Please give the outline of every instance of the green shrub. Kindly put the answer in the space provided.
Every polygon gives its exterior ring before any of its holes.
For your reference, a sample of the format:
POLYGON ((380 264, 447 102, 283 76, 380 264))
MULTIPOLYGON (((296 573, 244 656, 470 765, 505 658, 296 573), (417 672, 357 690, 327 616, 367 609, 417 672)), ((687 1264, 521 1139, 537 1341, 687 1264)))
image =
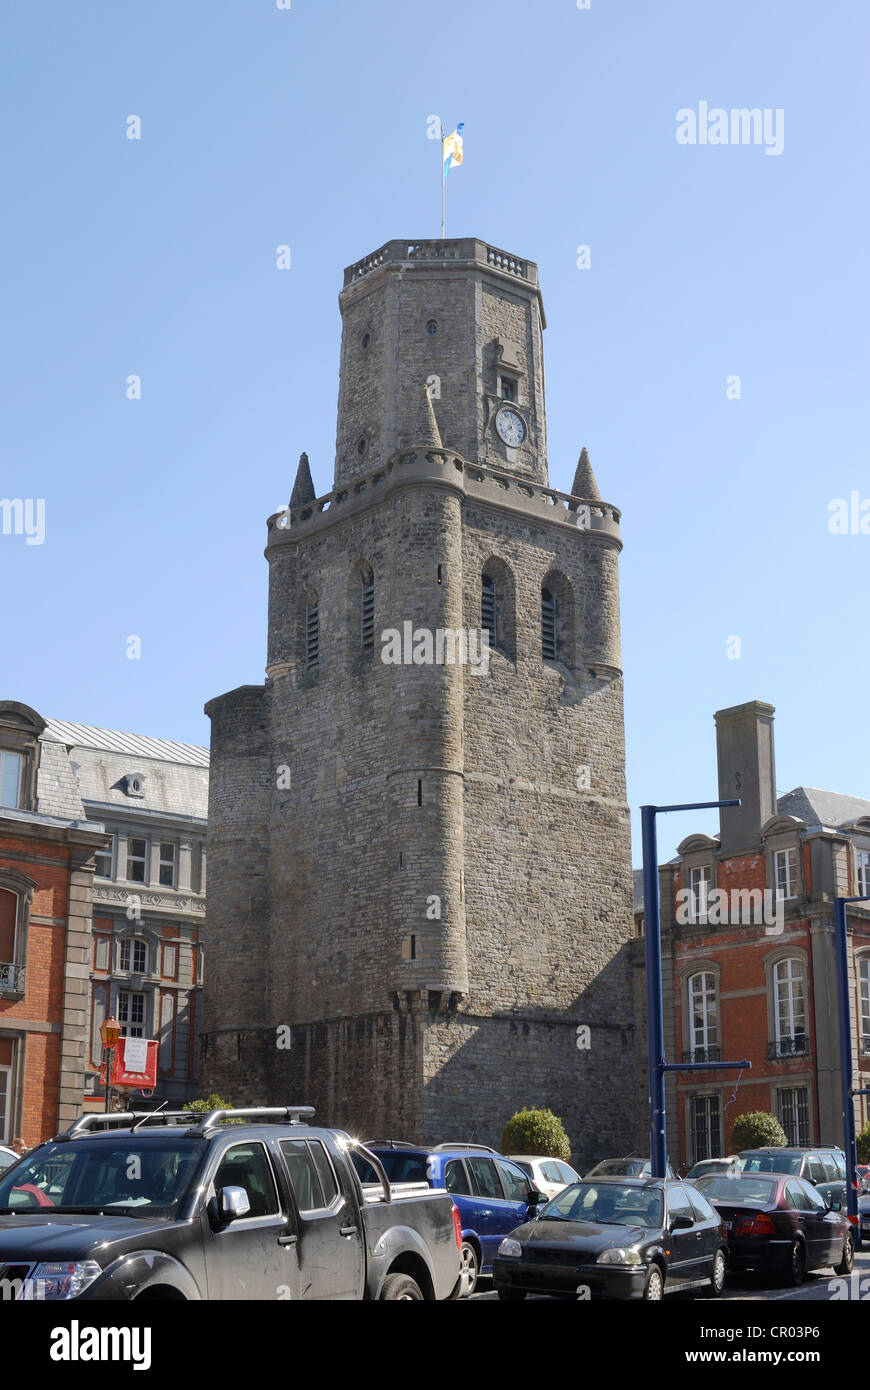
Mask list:
POLYGON ((567 1161, 571 1155, 571 1146, 562 1122, 550 1109, 525 1108, 512 1116, 504 1127, 501 1143, 501 1152, 555 1157, 567 1161))
MULTIPOLYGON (((215 1110, 233 1109, 232 1103, 225 1100, 215 1093, 205 1098, 198 1098, 185 1104, 182 1109, 198 1115, 203 1115, 215 1110)), ((226 1122, 237 1124, 243 1123, 238 1119, 226 1122)))
POLYGON ((857 1135, 857 1161, 862 1164, 870 1164, 870 1119, 864 1127, 857 1135))
POLYGON ((731 1134, 731 1152, 738 1152, 745 1149, 765 1147, 784 1147, 787 1143, 787 1137, 780 1123, 772 1114, 762 1111, 740 1114, 733 1123, 731 1134))

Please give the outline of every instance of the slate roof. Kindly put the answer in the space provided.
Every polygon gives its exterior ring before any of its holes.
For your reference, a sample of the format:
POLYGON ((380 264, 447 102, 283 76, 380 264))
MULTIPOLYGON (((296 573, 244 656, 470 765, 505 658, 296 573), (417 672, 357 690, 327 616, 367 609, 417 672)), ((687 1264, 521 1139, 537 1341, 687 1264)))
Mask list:
POLYGON ((114 806, 124 818, 150 814, 186 817, 204 821, 207 817, 209 752, 203 747, 51 719, 41 737, 42 749, 37 789, 39 812, 73 819, 100 818, 114 806), (125 778, 133 773, 142 773, 144 796, 130 796, 125 778))
POLYGON ((41 738, 43 742, 49 741, 77 747, 96 749, 128 754, 134 757, 194 765, 207 768, 209 764, 209 750, 203 747, 64 721, 49 719, 41 738))
POLYGON ((778 798, 777 804, 779 813, 796 816, 809 825, 820 824, 836 828, 861 817, 870 817, 870 801, 818 789, 800 786, 778 798))

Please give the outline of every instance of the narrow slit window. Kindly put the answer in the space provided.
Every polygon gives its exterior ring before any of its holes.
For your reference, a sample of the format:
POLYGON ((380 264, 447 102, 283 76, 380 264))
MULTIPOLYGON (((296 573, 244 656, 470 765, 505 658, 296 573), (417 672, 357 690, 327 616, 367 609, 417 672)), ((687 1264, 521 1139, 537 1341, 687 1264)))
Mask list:
POLYGON ((306 606, 306 645, 305 650, 306 668, 310 669, 319 665, 320 628, 319 617, 319 605, 316 603, 306 606))
POLYGON ((491 576, 486 575, 482 576, 481 602, 481 629, 489 633, 489 645, 494 648, 497 644, 497 596, 495 580, 491 576))
POLYGON ((360 610, 361 618, 361 647, 365 650, 373 649, 374 644, 374 580, 373 573, 369 571, 363 575, 361 590, 361 606, 360 610))
POLYGON ((422 807, 422 780, 418 779, 417 784, 417 805, 422 807))
POLYGON ((546 660, 557 660, 556 614, 556 599, 548 588, 541 588, 542 658, 546 660))

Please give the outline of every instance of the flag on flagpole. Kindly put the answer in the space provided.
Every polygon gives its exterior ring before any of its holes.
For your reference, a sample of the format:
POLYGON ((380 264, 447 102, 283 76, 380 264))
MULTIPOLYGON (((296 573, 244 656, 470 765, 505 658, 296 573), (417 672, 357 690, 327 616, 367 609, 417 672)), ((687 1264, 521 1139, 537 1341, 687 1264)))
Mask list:
POLYGON ((452 167, 461 165, 463 161, 463 145, 462 132, 464 128, 464 123, 460 123, 454 132, 442 138, 443 179, 446 179, 447 174, 452 167))

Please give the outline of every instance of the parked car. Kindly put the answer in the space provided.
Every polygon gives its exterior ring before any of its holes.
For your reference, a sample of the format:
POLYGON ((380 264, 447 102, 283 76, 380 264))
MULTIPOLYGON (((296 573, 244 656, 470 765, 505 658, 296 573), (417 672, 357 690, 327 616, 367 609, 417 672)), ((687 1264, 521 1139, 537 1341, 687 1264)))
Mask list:
POLYGON ((14 1163, 18 1161, 19 1155, 12 1149, 4 1145, 0 1145, 0 1173, 4 1172, 14 1163))
POLYGON ((0 1266, 21 1300, 246 1299, 445 1300, 459 1288, 460 1226, 451 1197, 426 1185, 401 1189, 390 1183, 376 1158, 365 1153, 376 1179, 370 1188, 359 1183, 350 1156, 360 1147, 342 1131, 311 1126, 312 1107, 215 1111, 198 1118, 186 1112, 84 1116, 52 1141, 43 1143, 0 1180, 0 1266))
MULTIPOLYGON (((587 1179, 609 1176, 646 1177, 651 1176, 651 1161, 635 1154, 626 1157, 602 1160, 584 1175, 587 1179)), ((668 1161, 665 1175, 670 1179, 675 1179, 676 1175, 668 1161)))
MULTIPOLYGON (((369 1149, 380 1161, 389 1180, 396 1182, 427 1182, 430 1186, 447 1190, 457 1207, 461 1226, 461 1282, 459 1296, 467 1297, 474 1291, 480 1274, 488 1275, 501 1240, 508 1232, 533 1217, 539 1205, 547 1200, 521 1168, 503 1156, 482 1147, 461 1146, 452 1148, 413 1146, 403 1142, 395 1142, 391 1147, 372 1145, 369 1149)), ((364 1155, 358 1153, 353 1160, 358 1174, 363 1181, 370 1181, 372 1176, 364 1155)))
POLYGON ((712 1296, 718 1296, 724 1286, 726 1237, 721 1217, 698 1191, 678 1181, 636 1177, 605 1177, 573 1183, 541 1209, 537 1219, 516 1229, 501 1244, 494 1265, 494 1281, 500 1300, 521 1301, 529 1292, 576 1298, 580 1289, 613 1298, 659 1301, 670 1289, 704 1285, 712 1296))
POLYGON ((702 1177, 696 1180, 697 1190, 718 1210, 725 1224, 728 1237, 728 1265, 732 1269, 768 1271, 786 1275, 790 1283, 799 1286, 808 1270, 831 1267, 839 1274, 849 1275, 853 1266, 854 1244, 851 1228, 838 1203, 826 1203, 815 1186, 798 1176, 771 1170, 731 1175, 702 1177))
POLYGON ((862 1241, 866 1241, 870 1244, 870 1193, 860 1193, 858 1199, 858 1207, 860 1226, 862 1241))
POLYGON ((801 1178, 817 1187, 826 1203, 836 1202, 845 1207, 846 1173, 845 1156, 841 1150, 832 1147, 820 1146, 811 1147, 785 1146, 740 1151, 741 1170, 748 1173, 777 1172, 801 1178))
POLYGON ((507 1155, 508 1159, 521 1168, 532 1181, 535 1186, 548 1197, 556 1196, 569 1184, 580 1180, 580 1175, 570 1165, 560 1159, 539 1156, 517 1155, 507 1155))
POLYGON ((741 1171, 741 1159, 737 1154, 728 1156, 700 1160, 691 1166, 685 1175, 684 1180, 691 1181, 698 1177, 719 1174, 736 1173, 741 1171))

